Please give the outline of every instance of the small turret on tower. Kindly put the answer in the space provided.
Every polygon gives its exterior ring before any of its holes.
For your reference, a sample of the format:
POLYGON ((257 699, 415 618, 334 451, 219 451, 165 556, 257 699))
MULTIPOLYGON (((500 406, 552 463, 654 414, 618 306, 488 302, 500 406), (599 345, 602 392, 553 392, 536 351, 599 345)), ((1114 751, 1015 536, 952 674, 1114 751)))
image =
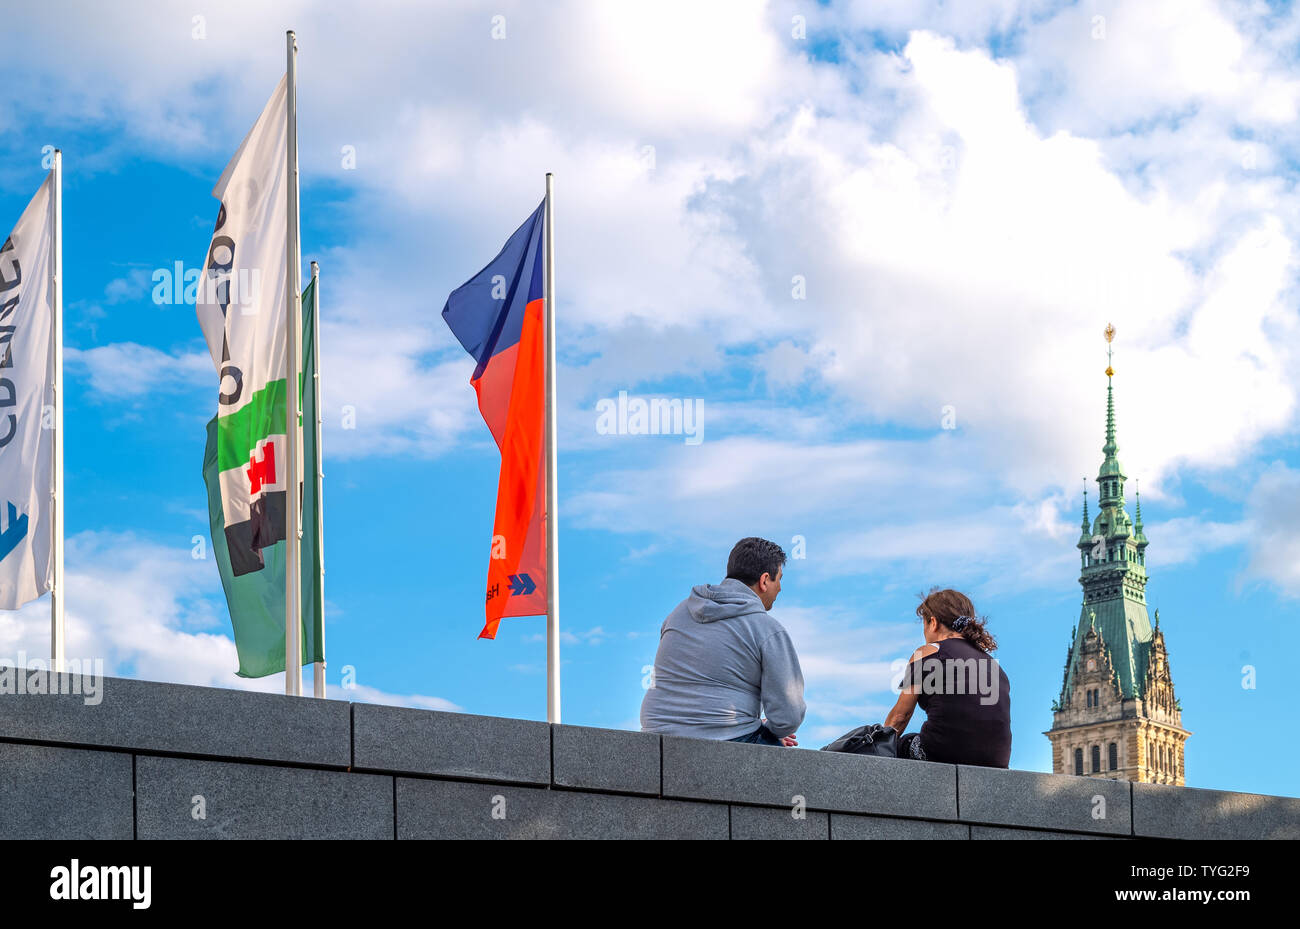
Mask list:
POLYGON ((1143 554, 1148 544, 1148 540, 1144 533, 1140 505, 1140 483, 1135 480, 1135 521, 1134 525, 1135 533, 1135 539, 1139 552, 1143 554))

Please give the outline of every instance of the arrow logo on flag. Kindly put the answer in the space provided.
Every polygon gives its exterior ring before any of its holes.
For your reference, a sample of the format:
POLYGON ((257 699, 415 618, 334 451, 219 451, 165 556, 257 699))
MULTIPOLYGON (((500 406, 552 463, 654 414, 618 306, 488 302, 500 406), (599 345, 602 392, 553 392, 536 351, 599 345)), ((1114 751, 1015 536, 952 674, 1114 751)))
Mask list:
POLYGON ((523 574, 509 576, 511 595, 528 595, 532 593, 536 590, 536 585, 529 574, 523 574))
POLYGON ((28 528, 28 517, 25 513, 19 517, 15 504, 11 502, 7 503, 8 526, 0 535, 0 562, 17 547, 20 541, 26 536, 28 528))

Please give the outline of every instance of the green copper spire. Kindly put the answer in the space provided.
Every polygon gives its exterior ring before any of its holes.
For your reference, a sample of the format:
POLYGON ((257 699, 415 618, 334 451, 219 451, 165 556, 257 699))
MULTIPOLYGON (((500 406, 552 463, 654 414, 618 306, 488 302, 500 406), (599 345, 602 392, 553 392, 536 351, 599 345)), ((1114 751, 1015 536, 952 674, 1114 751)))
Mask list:
POLYGON ((1142 697, 1147 657, 1153 632, 1146 605, 1145 537, 1141 533, 1140 517, 1136 525, 1126 512, 1124 498, 1125 475, 1118 460, 1113 387, 1113 326, 1108 325, 1104 333, 1108 344, 1106 437, 1103 449, 1104 459, 1098 474, 1099 498, 1095 517, 1089 526, 1085 481, 1084 530, 1077 545, 1080 555, 1083 599, 1074 647, 1070 653, 1062 694, 1063 703, 1071 691, 1081 652, 1079 645, 1091 629, 1096 629, 1115 674, 1123 697, 1142 697))
MULTIPOLYGON (((1107 457, 1113 457, 1118 450, 1115 438, 1113 389, 1112 379, 1113 375, 1113 368, 1108 366, 1107 372, 1108 378, 1107 396, 1106 440, 1102 450, 1107 457)), ((1108 355, 1110 350, 1108 347, 1108 355)))
POLYGON ((1108 344, 1107 391, 1107 408, 1105 442, 1103 449, 1104 459, 1098 474, 1101 496, 1099 505, 1104 508, 1108 506, 1118 505, 1122 507, 1124 474, 1117 456, 1118 448, 1115 432, 1115 419, 1112 378, 1114 374, 1111 343, 1115 334, 1115 328, 1109 324, 1104 332, 1108 344))

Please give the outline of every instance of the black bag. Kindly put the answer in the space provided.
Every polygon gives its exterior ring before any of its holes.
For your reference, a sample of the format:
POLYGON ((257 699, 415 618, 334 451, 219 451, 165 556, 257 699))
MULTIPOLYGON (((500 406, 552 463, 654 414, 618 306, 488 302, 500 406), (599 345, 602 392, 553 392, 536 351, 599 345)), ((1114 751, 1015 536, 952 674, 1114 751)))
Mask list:
POLYGON ((876 723, 856 728, 820 750, 866 755, 889 757, 898 757, 899 733, 893 728, 876 723))

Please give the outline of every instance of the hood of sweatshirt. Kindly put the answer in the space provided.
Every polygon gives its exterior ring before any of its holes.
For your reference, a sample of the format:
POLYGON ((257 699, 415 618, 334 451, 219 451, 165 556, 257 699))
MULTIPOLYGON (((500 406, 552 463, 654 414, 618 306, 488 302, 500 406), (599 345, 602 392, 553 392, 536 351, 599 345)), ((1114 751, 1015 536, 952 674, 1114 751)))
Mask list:
POLYGON ((755 591, 742 582, 733 578, 727 578, 720 585, 707 584, 694 586, 687 602, 688 612, 696 622, 709 623, 747 614, 767 612, 755 591))

